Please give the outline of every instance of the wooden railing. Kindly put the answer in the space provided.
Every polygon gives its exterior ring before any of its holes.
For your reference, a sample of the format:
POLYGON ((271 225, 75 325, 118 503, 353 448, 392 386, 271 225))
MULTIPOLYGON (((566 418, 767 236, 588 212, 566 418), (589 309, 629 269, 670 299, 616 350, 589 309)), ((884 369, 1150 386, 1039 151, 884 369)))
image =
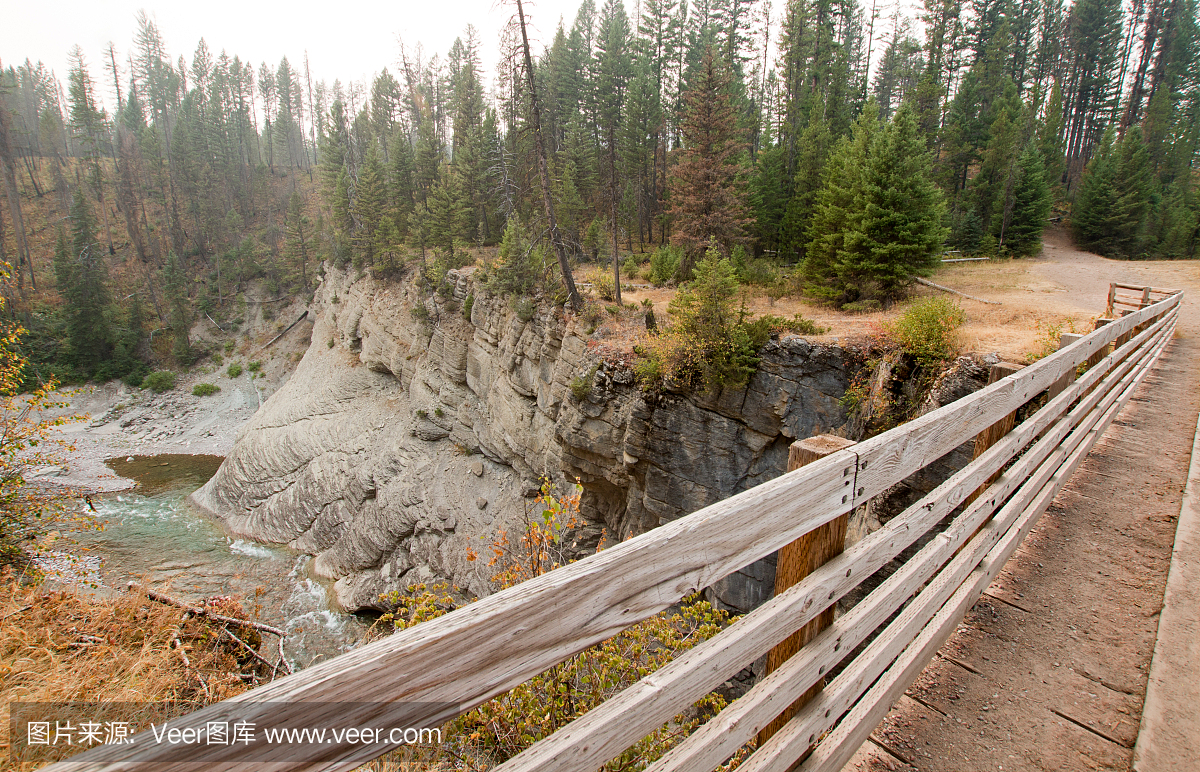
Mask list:
MULTIPOLYGON (((973 461, 896 517, 727 628, 499 767, 503 770, 596 770, 794 634, 953 513, 954 518, 896 571, 837 620, 828 621, 802 648, 652 766, 652 770, 711 770, 748 743, 791 705, 795 716, 760 741, 740 770, 789 770, 800 758, 806 772, 839 770, 959 623, 1156 362, 1174 329, 1182 294, 1177 292, 1072 341, 1059 351, 945 407, 587 558, 239 696, 174 720, 169 727, 203 730, 207 721, 240 721, 312 727, 325 721, 375 725, 385 707, 391 725, 436 727, 834 520, 1000 422, 1046 392, 1046 404, 981 449, 973 461), (866 643, 851 661, 846 655, 866 643)), ((103 746, 74 757, 53 769, 195 769, 196 749, 155 742, 143 732, 132 746, 103 746)), ((314 747, 302 763, 279 755, 273 769, 348 770, 395 747, 388 743, 327 743, 314 747)), ((240 760, 244 746, 204 747, 203 762, 211 769, 240 760)), ((255 758, 267 764, 273 758, 258 750, 255 758)))

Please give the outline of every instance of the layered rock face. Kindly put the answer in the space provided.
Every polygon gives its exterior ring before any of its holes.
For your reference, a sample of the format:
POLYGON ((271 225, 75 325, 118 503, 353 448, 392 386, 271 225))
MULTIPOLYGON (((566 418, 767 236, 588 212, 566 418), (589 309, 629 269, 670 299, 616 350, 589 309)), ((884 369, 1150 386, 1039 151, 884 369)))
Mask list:
MULTIPOLYGON (((836 429, 847 421, 840 400, 856 367, 851 353, 795 338, 769 343, 754 377, 744 389, 705 395, 667 393, 645 396, 628 368, 604 363, 592 348, 605 329, 587 335, 588 325, 555 308, 523 320, 505 299, 487 295, 465 269, 451 274, 452 294, 431 300, 408 283, 384 283, 330 270, 315 297, 313 340, 294 374, 246 426, 217 475, 192 497, 197 504, 224 520, 236 534, 314 554, 313 571, 333 582, 339 603, 351 610, 378 606, 380 594, 439 576, 480 595, 488 592, 486 560, 469 560, 471 551, 485 555, 499 530, 519 529, 542 476, 584 485, 581 509, 589 524, 572 535, 582 550, 594 545, 603 529, 611 541, 642 532, 780 475, 792 440, 836 429)), ((768 559, 733 575, 713 589, 719 601, 744 612, 770 594, 774 569, 768 559)))

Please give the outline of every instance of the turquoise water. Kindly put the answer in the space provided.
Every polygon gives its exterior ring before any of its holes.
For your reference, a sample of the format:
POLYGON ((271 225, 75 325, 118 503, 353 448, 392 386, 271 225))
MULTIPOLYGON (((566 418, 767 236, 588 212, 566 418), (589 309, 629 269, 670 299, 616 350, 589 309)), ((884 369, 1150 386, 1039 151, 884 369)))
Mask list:
POLYGON ((96 517, 107 521, 103 530, 82 530, 67 535, 70 551, 82 557, 93 579, 122 591, 129 581, 137 581, 181 599, 194 600, 214 595, 231 595, 240 600, 252 618, 287 629, 286 654, 294 664, 305 666, 353 647, 367 625, 355 616, 333 609, 328 589, 307 574, 310 557, 281 547, 228 536, 219 524, 205 516, 189 503, 186 497, 214 474, 220 457, 159 456, 112 459, 108 465, 120 474, 140 481, 139 489, 92 498, 96 517))

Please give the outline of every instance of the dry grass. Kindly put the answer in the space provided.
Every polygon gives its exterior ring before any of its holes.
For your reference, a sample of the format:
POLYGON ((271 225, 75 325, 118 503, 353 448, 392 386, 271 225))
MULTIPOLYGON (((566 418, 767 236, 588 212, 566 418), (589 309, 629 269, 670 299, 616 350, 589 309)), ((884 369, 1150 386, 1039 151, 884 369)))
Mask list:
MULTIPOLYGON (((1103 309, 1104 297, 1093 298, 1097 314, 1090 316, 1068 303, 1061 287, 1037 273, 1031 260, 999 260, 976 263, 949 264, 939 272, 934 281, 965 293, 1001 303, 997 306, 951 296, 966 312, 967 320, 960 332, 964 350, 981 354, 995 352, 1008 361, 1025 362, 1044 352, 1049 338, 1061 332, 1092 330, 1092 321, 1103 309)), ((883 311, 860 314, 841 313, 831 307, 796 296, 773 298, 758 287, 747 288, 743 296, 747 308, 755 315, 772 314, 787 317, 799 314, 830 330, 822 336, 805 336, 820 342, 852 342, 864 340, 884 324, 897 318, 913 303, 926 297, 942 295, 939 291, 917 285, 908 298, 883 311)), ((604 349, 615 352, 629 353, 644 329, 641 302, 649 298, 660 323, 667 318, 667 309, 676 289, 639 285, 623 292, 623 302, 638 304, 638 311, 624 311, 618 319, 605 314, 596 336, 604 349)), ((592 299, 601 308, 611 304, 592 299)))
MULTIPOLYGON (((157 721, 190 712, 206 704, 237 695, 271 672, 204 620, 185 616, 181 609, 151 601, 145 595, 132 593, 93 600, 62 591, 47 591, 40 585, 23 585, 10 573, 0 577, 0 708, 3 712, 0 734, 4 748, 0 769, 21 769, 37 767, 45 757, 28 757, 22 764, 12 760, 8 752, 9 702, 59 703, 64 702, 112 703, 100 716, 89 712, 87 720, 128 722, 142 728, 149 719, 157 721)), ((222 600, 222 612, 244 618, 237 602, 222 600)), ((245 627, 233 631, 247 641, 245 627)))

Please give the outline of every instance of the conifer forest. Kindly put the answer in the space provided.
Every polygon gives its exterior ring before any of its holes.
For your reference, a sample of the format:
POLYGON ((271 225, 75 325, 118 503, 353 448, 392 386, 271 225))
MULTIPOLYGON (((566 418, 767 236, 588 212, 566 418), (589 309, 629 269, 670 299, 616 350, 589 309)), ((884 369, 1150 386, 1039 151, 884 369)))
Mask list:
POLYGON ((601 265, 619 302, 623 282, 684 283, 704 260, 726 259, 744 284, 760 275, 839 308, 886 305, 950 251, 1013 258, 1036 255, 1047 224, 1067 228, 1078 246, 1116 259, 1196 258, 1200 233, 1197 161, 1200 144, 1200 31, 1195 0, 932 0, 905 14, 869 0, 583 0, 573 18, 535 37, 526 27, 527 4, 513 3, 510 25, 497 31, 466 27, 448 51, 429 52, 408 39, 380 55, 379 72, 366 82, 328 82, 310 70, 303 47, 277 63, 244 61, 235 53, 164 38, 151 16, 139 15, 135 39, 87 53, 75 46, 67 73, 0 51, 0 254, 9 267, 7 311, 25 327, 24 352, 40 368, 75 380, 142 377, 156 360, 186 365, 202 354, 188 334, 196 320, 237 327, 241 294, 252 281, 278 296, 310 293, 325 262, 391 281, 411 277, 433 294, 448 270, 478 262, 491 290, 516 297, 579 304, 572 266, 601 265), (482 35, 499 38, 502 62, 490 73, 480 62, 482 35))

